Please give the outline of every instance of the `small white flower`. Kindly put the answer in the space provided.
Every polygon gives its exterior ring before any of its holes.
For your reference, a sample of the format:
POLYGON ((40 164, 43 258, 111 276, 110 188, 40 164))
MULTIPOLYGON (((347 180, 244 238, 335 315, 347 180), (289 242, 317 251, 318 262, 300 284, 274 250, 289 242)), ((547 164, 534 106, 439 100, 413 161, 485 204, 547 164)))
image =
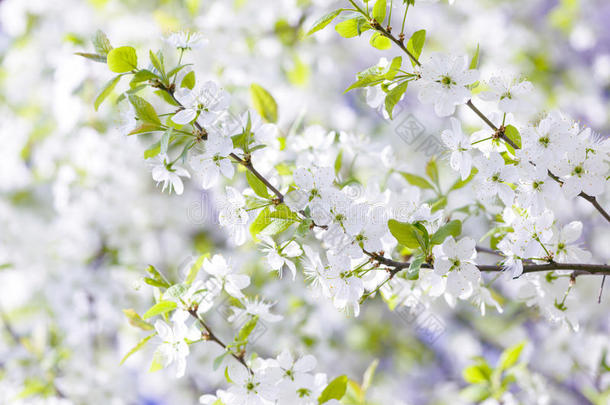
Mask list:
POLYGON ((258 364, 265 362, 260 359, 256 359, 253 363, 252 369, 253 373, 249 373, 243 366, 234 364, 229 367, 227 372, 230 378, 233 383, 227 392, 228 395, 221 399, 227 404, 236 405, 266 405, 276 400, 278 395, 276 374, 273 370, 269 370, 263 365, 258 367, 258 364))
POLYGON ((462 180, 464 180, 470 175, 472 164, 472 158, 469 151, 472 147, 469 139, 462 131, 460 121, 452 117, 451 120, 452 130, 444 130, 441 135, 442 140, 448 148, 452 150, 450 161, 451 168, 460 173, 462 180))
POLYGON ((270 236, 259 236, 263 244, 262 251, 267 254, 267 261, 271 269, 279 272, 278 273, 279 277, 282 277, 282 271, 284 266, 288 267, 292 273, 294 281, 296 275, 296 267, 294 263, 291 259, 301 256, 304 253, 296 241, 291 240, 282 245, 276 245, 275 241, 270 236))
POLYGON ((457 242, 451 237, 446 239, 442 245, 437 245, 433 247, 434 258, 434 272, 439 276, 447 278, 446 293, 464 299, 472 294, 474 286, 478 284, 480 279, 480 272, 473 261, 476 256, 475 241, 470 238, 464 238, 457 242))
POLYGON ((179 378, 184 375, 186 366, 186 358, 189 353, 189 348, 186 339, 193 341, 198 340, 202 334, 194 327, 188 328, 183 321, 174 322, 171 328, 164 321, 157 320, 154 325, 157 333, 163 342, 157 349, 155 354, 157 355, 161 364, 164 368, 175 362, 177 366, 176 377, 179 378))
POLYGON ((513 183, 517 181, 518 177, 517 168, 513 165, 506 165, 503 159, 499 153, 491 152, 488 158, 480 156, 474 160, 479 172, 476 177, 483 180, 475 184, 475 189, 480 198, 489 198, 498 195, 504 204, 508 206, 512 205, 514 196, 514 190, 506 183, 513 183))
POLYGON ((211 124, 218 116, 228 108, 230 100, 229 94, 225 91, 219 88, 215 82, 208 81, 202 84, 197 84, 191 91, 187 88, 179 88, 175 93, 175 98, 181 103, 184 108, 172 116, 171 120, 177 124, 184 125, 190 123, 198 117, 204 125, 211 124))
POLYGON ((591 254, 583 249, 573 244, 575 243, 582 233, 583 227, 582 222, 574 221, 562 228, 560 232, 554 237, 551 243, 555 252, 554 259, 558 262, 588 262, 591 258, 591 254))
POLYGON ((466 86, 475 82, 479 76, 479 71, 472 69, 468 69, 468 61, 466 56, 452 56, 438 53, 434 53, 428 60, 422 62, 421 71, 421 79, 417 81, 422 84, 418 95, 420 102, 427 104, 434 104, 436 114, 440 116, 448 116, 454 113, 456 105, 465 103, 470 97, 471 92, 466 86))
POLYGON ((351 272, 351 261, 348 256, 340 255, 334 255, 330 253, 327 256, 329 264, 329 268, 325 274, 330 294, 336 307, 340 309, 346 309, 353 312, 355 316, 359 316, 359 301, 364 291, 363 281, 351 272))
POLYGON ((490 90, 481 93, 479 96, 482 100, 498 102, 498 106, 500 110, 506 113, 512 113, 520 111, 527 107, 525 102, 524 104, 524 96, 525 96, 533 91, 533 85, 527 81, 518 81, 512 78, 504 76, 500 77, 491 77, 488 83, 490 90))
POLYGON ((181 50, 194 49, 202 47, 206 41, 204 39, 202 34, 195 32, 189 32, 186 31, 182 32, 178 32, 170 34, 165 40, 169 44, 174 47, 181 50))
POLYGON ((241 245, 246 242, 248 232, 247 225, 249 217, 247 212, 244 208, 245 204, 245 199, 239 191, 232 187, 226 186, 226 200, 219 213, 219 222, 221 226, 228 228, 230 234, 235 244, 241 245))
POLYGON ((208 189, 217 184, 220 174, 229 179, 233 178, 234 172, 234 168, 233 164, 228 156, 234 151, 233 144, 231 138, 223 136, 216 132, 210 132, 205 143, 205 149, 204 153, 196 155, 192 155, 189 160, 189 164, 201 179, 203 188, 208 189))
POLYGON ((152 166, 152 177, 158 184, 163 182, 162 192, 169 186, 169 193, 174 190, 176 194, 180 195, 183 193, 184 187, 181 177, 185 177, 190 178, 190 175, 188 171, 182 167, 173 163, 168 163, 168 156, 165 154, 161 154, 154 158, 152 166))
POLYGON ((265 321, 272 322, 279 322, 283 317, 283 316, 270 313, 270 308, 276 303, 270 303, 257 298, 252 299, 246 298, 242 301, 246 308, 232 307, 233 314, 228 317, 229 322, 233 322, 237 320, 242 320, 245 315, 256 316, 265 321))
POLYGON ((241 274, 236 274, 234 270, 229 266, 222 255, 215 254, 210 261, 208 258, 204 258, 203 268, 207 273, 213 276, 216 280, 228 294, 238 299, 244 299, 244 294, 240 291, 250 285, 250 280, 249 276, 241 274))

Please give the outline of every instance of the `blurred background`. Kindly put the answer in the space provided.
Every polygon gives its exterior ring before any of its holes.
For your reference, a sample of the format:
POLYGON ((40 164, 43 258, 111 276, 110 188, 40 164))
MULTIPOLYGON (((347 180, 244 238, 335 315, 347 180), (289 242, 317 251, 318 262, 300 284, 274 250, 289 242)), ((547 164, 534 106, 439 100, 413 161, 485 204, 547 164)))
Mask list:
MULTIPOLYGON (((271 92, 280 106, 279 128, 286 132, 299 117, 304 117, 308 143, 320 127, 368 139, 361 147, 381 151, 387 144, 404 167, 417 174, 430 155, 404 136, 405 120, 415 120, 427 137, 437 137, 449 125, 407 92, 391 122, 366 104, 364 91, 344 92, 359 71, 397 54, 396 49, 378 51, 361 38, 343 39, 330 27, 312 37, 303 36, 316 19, 347 2, 324 0, 0 0, 0 349, 0 404, 52 403, 59 394, 75 404, 196 404, 200 395, 222 386, 223 373, 212 373, 210 363, 220 351, 209 345, 193 346, 186 377, 176 381, 165 372, 147 373, 153 348, 146 348, 119 367, 121 358, 141 337, 122 314, 122 309, 146 310, 152 301, 151 289, 141 281, 145 266, 151 263, 174 278, 191 258, 205 252, 222 252, 253 278, 249 292, 278 300, 274 311, 285 316, 282 322, 267 326, 253 346, 261 356, 275 356, 282 348, 317 355, 318 370, 359 380, 375 358, 380 364, 368 396, 370 404, 469 404, 456 395, 465 385, 461 370, 479 355, 494 363, 503 349, 526 339, 526 357, 532 374, 523 382, 522 404, 608 404, 610 378, 605 360, 610 344, 609 293, 597 304, 600 279, 580 278, 569 318, 580 325, 577 331, 523 304, 502 301, 503 313, 488 309, 486 317, 466 302, 453 309, 441 300, 423 311, 423 319, 392 310, 380 299, 368 301, 359 318, 347 317, 323 300, 313 300, 301 277, 279 279, 267 271, 254 249, 231 247, 215 221, 213 196, 188 183, 184 196, 162 194, 155 185, 142 155, 146 145, 121 133, 122 103, 107 102, 96 113, 92 104, 100 88, 110 77, 105 66, 73 55, 91 50, 90 38, 101 28, 115 45, 133 45, 143 60, 149 49, 167 48, 162 38, 173 31, 201 31, 208 44, 186 56, 201 79, 215 79, 233 94, 232 108, 239 112, 248 106, 248 86, 255 81, 271 92), (432 337, 419 325, 424 319, 441 326, 432 337)), ((559 108, 604 137, 610 132, 610 2, 603 0, 456 0, 454 4, 421 2, 408 13, 407 32, 427 29, 426 51, 445 50, 472 55, 478 44, 483 78, 498 70, 526 78, 536 86, 536 110, 541 112, 559 108)), ((585 244, 599 261, 610 259, 610 235, 585 202, 572 205, 566 204, 558 219, 565 223, 578 218, 586 224, 585 244)), ((481 128, 473 113, 462 109, 457 111, 471 131, 481 128)), ((216 324, 229 337, 231 327, 218 310, 216 324)), ((375 177, 378 161, 366 164, 364 176, 375 177)))

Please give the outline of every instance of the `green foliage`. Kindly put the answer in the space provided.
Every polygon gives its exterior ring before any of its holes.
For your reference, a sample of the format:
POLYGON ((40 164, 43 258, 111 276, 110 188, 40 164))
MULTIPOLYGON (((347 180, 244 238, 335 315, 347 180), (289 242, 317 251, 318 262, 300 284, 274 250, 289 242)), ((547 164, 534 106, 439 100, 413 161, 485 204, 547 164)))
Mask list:
POLYGON ((119 364, 120 365, 124 364, 124 363, 129 357, 137 352, 142 349, 151 338, 157 335, 156 331, 155 333, 149 335, 139 341, 122 359, 119 364))
POLYGON ((272 95, 260 85, 253 83, 250 87, 250 94, 253 105, 255 109, 264 120, 271 123, 277 122, 278 118, 278 107, 276 102, 272 95))
POLYGON ((425 250, 426 245, 425 240, 425 236, 421 229, 413 224, 397 221, 392 219, 388 221, 388 227, 391 233, 400 244, 411 249, 421 248, 425 250))
MULTIPOLYGON (((407 43, 407 50, 417 59, 419 59, 423 49, 426 37, 426 30, 419 30, 414 33, 411 37, 407 43)), ((415 66, 415 61, 411 60, 412 65, 415 66)))
POLYGON ((323 404, 333 399, 339 400, 343 398, 347 389, 348 377, 344 375, 338 377, 331 381, 323 391, 318 398, 318 404, 323 404))
POLYGON ((381 34, 376 32, 371 36, 370 40, 370 44, 375 48, 381 50, 386 50, 391 48, 391 42, 388 38, 381 34))
POLYGON ((128 98, 130 102, 134 108, 136 115, 138 119, 145 123, 154 124, 160 126, 161 123, 155 110, 153 106, 148 102, 142 98, 138 96, 131 94, 128 98))
POLYGON ((246 173, 247 182, 257 195, 263 198, 267 199, 271 198, 268 191, 267 186, 257 177, 248 170, 246 173))
POLYGON ((373 15, 372 13, 373 19, 374 19, 381 25, 384 23, 386 15, 387 9, 387 0, 376 0, 375 4, 373 8, 373 15))
POLYGON ((462 373, 465 381, 471 385, 463 390, 460 394, 464 399, 476 402, 484 401, 489 398, 499 399, 510 387, 516 380, 514 372, 516 368, 521 366, 517 363, 525 345, 525 341, 505 349, 500 357, 497 366, 492 368, 484 358, 476 356, 474 364, 465 368, 462 373))
POLYGON ((160 301, 144 313, 143 319, 148 319, 155 316, 164 314, 173 310, 176 309, 177 305, 174 301, 160 301))
POLYGON ((115 48, 110 51, 107 56, 107 63, 108 67, 112 72, 119 73, 125 73, 137 69, 137 56, 136 51, 133 47, 129 46, 122 46, 124 47, 115 48))
POLYGON ((434 186, 427 180, 421 176, 405 172, 400 172, 400 173, 406 181, 413 185, 422 189, 430 189, 434 190, 434 186))
POLYGON ((194 71, 189 71, 183 78, 181 82, 181 87, 183 87, 187 88, 191 90, 193 89, 196 83, 196 79, 194 71))
POLYGON ((452 236, 456 238, 461 234, 462 224, 460 220, 454 220, 440 227, 432 236, 429 242, 434 245, 442 244, 447 237, 452 236))
POLYGON ((97 111, 99 107, 102 103, 112 92, 121 79, 121 78, 120 74, 106 83, 97 97, 94 103, 94 107, 96 111, 97 111))
POLYGON ((308 36, 313 34, 323 29, 331 23, 344 9, 338 9, 327 14, 318 19, 313 25, 306 35, 308 36))
POLYGON ((139 316, 135 310, 131 309, 124 309, 123 312, 128 319, 128 322, 133 326, 139 328, 143 330, 152 330, 155 328, 151 324, 145 321, 139 316))

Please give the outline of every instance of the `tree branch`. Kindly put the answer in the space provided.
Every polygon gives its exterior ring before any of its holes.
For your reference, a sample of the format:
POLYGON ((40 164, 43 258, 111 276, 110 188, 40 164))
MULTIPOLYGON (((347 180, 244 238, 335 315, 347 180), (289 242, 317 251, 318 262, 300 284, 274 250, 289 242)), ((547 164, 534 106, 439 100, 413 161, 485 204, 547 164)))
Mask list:
MULTIPOLYGON (((523 264, 523 273, 529 273, 559 270, 574 270, 574 276, 583 275, 592 275, 596 274, 605 275, 610 274, 610 265, 573 263, 559 263, 553 262, 544 264, 523 264)), ((409 267, 411 263, 396 261, 379 254, 364 251, 366 254, 379 263, 392 268, 390 271, 391 276, 409 267)), ((476 265, 481 272, 499 272, 504 271, 504 267, 500 265, 476 265)), ((433 266, 427 263, 421 265, 422 268, 433 268, 433 266)))
POLYGON ((227 348, 227 345, 223 342, 213 333, 211 329, 206 323, 199 315, 195 309, 189 309, 188 311, 191 316, 194 317, 205 330, 205 336, 207 340, 212 341, 216 343, 220 346, 248 370, 251 375, 253 372, 247 363, 245 362, 243 354, 237 354, 227 348))

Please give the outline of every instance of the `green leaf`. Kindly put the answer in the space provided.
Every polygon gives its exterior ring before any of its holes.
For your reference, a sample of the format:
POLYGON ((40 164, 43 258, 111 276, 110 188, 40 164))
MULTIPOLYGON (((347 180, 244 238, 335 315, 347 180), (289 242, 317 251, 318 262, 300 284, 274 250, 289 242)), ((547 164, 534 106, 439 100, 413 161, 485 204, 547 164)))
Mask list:
POLYGON ((385 98, 385 108, 390 118, 393 119, 392 113, 396 105, 400 100, 403 95, 407 89, 409 81, 405 81, 392 88, 387 94, 385 98))
POLYGON ((145 321, 137 314, 135 310, 131 309, 124 309, 123 311, 125 315, 128 319, 128 322, 133 326, 139 328, 143 330, 152 330, 155 328, 151 324, 145 321))
POLYGON ((94 103, 94 107, 96 111, 97 111, 99 107, 102 103, 112 92, 120 80, 122 76, 118 75, 106 83, 103 88, 99 95, 97 97, 94 103))
MULTIPOLYGON (((414 33, 409 40, 407 44, 407 50, 418 60, 422 52, 425 41, 426 35, 426 30, 419 30, 414 33)), ((411 59, 411 63, 415 66, 415 62, 411 59)))
MULTIPOLYGON (((521 136, 517 128, 512 125, 507 125, 505 128, 504 133, 508 139, 509 139, 516 145, 520 148, 522 147, 522 143, 521 136)), ((513 155, 515 154, 514 150, 511 145, 507 144, 506 143, 507 148, 511 151, 513 155)))
POLYGON ((153 66, 161 76, 164 82, 167 82, 167 78, 165 70, 164 61, 162 53, 160 51, 156 54, 151 51, 149 51, 149 57, 150 61, 153 66))
POLYGON ((443 243, 447 237, 452 236, 455 238, 461 234, 462 224, 460 220, 454 220, 442 226, 432 235, 430 243, 434 245, 438 245, 443 243))
POLYGON ((137 68, 137 56, 136 51, 133 47, 127 46, 122 46, 124 47, 115 48, 110 51, 107 56, 107 62, 109 69, 113 72, 118 73, 122 73, 129 72, 137 68))
POLYGON ((251 224, 249 229, 251 234, 254 239, 257 239, 256 236, 271 223, 270 214, 270 207, 265 207, 258 215, 255 219, 251 224))
POLYGON ((133 347, 122 359, 119 364, 120 365, 124 364, 125 361, 132 355, 142 349, 149 340, 156 335, 158 334, 156 332, 152 334, 148 336, 147 336, 139 341, 136 346, 133 347))
POLYGON ((106 56, 113 48, 109 40, 104 32, 100 30, 97 30, 95 35, 92 40, 96 53, 100 55, 106 56))
POLYGON ((438 211, 441 209, 445 208, 447 205, 448 201, 447 197, 443 195, 444 196, 441 196, 431 203, 430 208, 431 206, 431 212, 433 213, 438 211))
POLYGON ((159 131, 163 131, 166 129, 163 127, 158 125, 147 123, 143 123, 143 124, 137 127, 127 134, 130 135, 148 134, 150 133, 159 131))
POLYGON ((267 199, 271 198, 268 191, 267 186, 257 177, 249 171, 247 171, 246 176, 248 183, 257 195, 263 198, 267 199))
POLYGON ((150 265, 146 268, 146 272, 153 277, 151 278, 163 284, 165 288, 169 287, 170 285, 168 281, 165 278, 154 266, 150 265))
POLYGON ((141 83, 149 80, 158 79, 158 76, 149 70, 143 69, 135 73, 131 81, 130 82, 130 87, 133 88, 137 86, 137 85, 141 83))
POLYGON ((236 342, 240 344, 246 344, 248 338, 257 325, 258 320, 258 316, 253 316, 241 327, 236 338, 236 342))
POLYGON ((399 57, 394 57, 388 67, 387 67, 384 75, 385 79, 389 80, 393 80, 399 71, 402 65, 402 57, 398 56, 399 57))
POLYGON ((253 105, 259 114, 265 121, 273 123, 277 122, 278 116, 278 107, 276 102, 269 92, 259 85, 254 83, 250 87, 250 93, 253 105))
POLYGON ((135 110, 137 118, 146 123, 156 124, 160 126, 161 123, 155 110, 153 106, 141 97, 132 94, 128 97, 130 102, 133 106, 135 110))
POLYGON ((75 52, 75 54, 94 61, 97 62, 103 63, 107 63, 107 57, 105 56, 92 53, 75 52))
POLYGON ((412 259, 407 272, 407 279, 410 280, 417 280, 419 276, 419 271, 421 267, 421 266, 425 261, 425 256, 422 254, 412 258, 412 259))
POLYGON ((438 166, 435 158, 431 158, 427 163, 426 168, 426 173, 431 180, 436 184, 438 184, 439 180, 438 166))
POLYGON ((381 25, 383 24, 386 16, 387 8, 387 0, 377 0, 373 8, 373 18, 381 25))
POLYGON ((143 316, 143 319, 148 319, 152 317, 166 313, 173 310, 177 307, 176 303, 172 301, 160 301, 149 309, 143 316))
POLYGON ((307 33, 306 36, 310 36, 314 33, 323 29, 333 21, 344 9, 338 9, 327 14, 318 19, 307 33))
POLYGON ((405 172, 400 172, 401 175, 411 184, 422 189, 434 189, 434 187, 429 181, 422 177, 417 175, 405 172))
POLYGON ((368 367, 365 372, 363 376, 363 380, 361 388, 365 394, 367 390, 368 390, 372 383, 373 378, 375 374, 375 372, 379 363, 379 359, 374 359, 373 361, 368 367))
POLYGON ((359 18, 353 18, 341 22, 336 25, 335 29, 342 37, 346 38, 350 38, 355 37, 360 35, 362 31, 361 32, 362 27, 359 27, 359 18))
POLYGON ((229 354, 228 352, 224 352, 224 353, 216 357, 213 362, 213 370, 216 371, 221 365, 225 357, 229 354))
POLYGON ((421 232, 413 225, 408 223, 400 222, 392 219, 388 221, 388 226, 391 233, 396 239, 399 243, 411 249, 415 249, 420 247, 424 248, 424 246, 421 246, 420 241, 422 238, 421 232))
POLYGON ((465 186, 471 181, 478 172, 478 169, 474 166, 471 170, 471 172, 467 178, 463 180, 459 179, 452 185, 449 191, 457 190, 464 187, 465 186))
POLYGON ((196 83, 195 71, 189 71, 184 77, 181 82, 181 87, 183 87, 187 88, 191 90, 193 89, 196 83))
POLYGON ((156 156, 160 153, 160 146, 157 142, 157 144, 153 145, 144 151, 144 159, 147 159, 152 158, 156 156))
POLYGON ((481 363, 468 367, 463 370, 463 377, 466 382, 473 384, 477 384, 482 383, 488 381, 491 375, 492 371, 490 367, 485 363, 481 362, 481 363))
POLYGON ((501 370, 505 370, 511 367, 516 364, 525 345, 525 341, 518 344, 510 347, 505 350, 502 354, 499 361, 499 367, 501 370))
POLYGON ((318 404, 322 404, 327 402, 333 399, 340 400, 345 394, 347 387, 348 380, 347 376, 343 375, 338 377, 331 381, 323 391, 318 398, 318 404))
POLYGON ((163 367, 161 360, 161 354, 158 348, 154 353, 150 368, 149 367, 149 372, 155 372, 160 370, 164 368, 163 367))
POLYGON ((186 284, 190 284, 194 281, 198 274, 202 266, 205 259, 206 258, 210 256, 210 255, 211 254, 207 253, 199 256, 198 258, 190 268, 187 274, 185 281, 186 284))
POLYGON ((381 34, 376 32, 371 36, 370 40, 370 44, 375 48, 381 50, 386 50, 391 48, 391 40, 381 34))
POLYGON ((169 127, 163 134, 160 141, 160 153, 165 154, 167 153, 169 146, 171 137, 173 130, 173 128, 169 127))
POLYGON ((477 47, 474 55, 469 66, 469 69, 477 69, 479 60, 479 52, 480 48, 478 43, 477 46, 477 47))
POLYGON ((342 165, 343 150, 340 150, 336 158, 334 163, 334 167, 335 175, 339 175, 337 174, 340 172, 342 165))

